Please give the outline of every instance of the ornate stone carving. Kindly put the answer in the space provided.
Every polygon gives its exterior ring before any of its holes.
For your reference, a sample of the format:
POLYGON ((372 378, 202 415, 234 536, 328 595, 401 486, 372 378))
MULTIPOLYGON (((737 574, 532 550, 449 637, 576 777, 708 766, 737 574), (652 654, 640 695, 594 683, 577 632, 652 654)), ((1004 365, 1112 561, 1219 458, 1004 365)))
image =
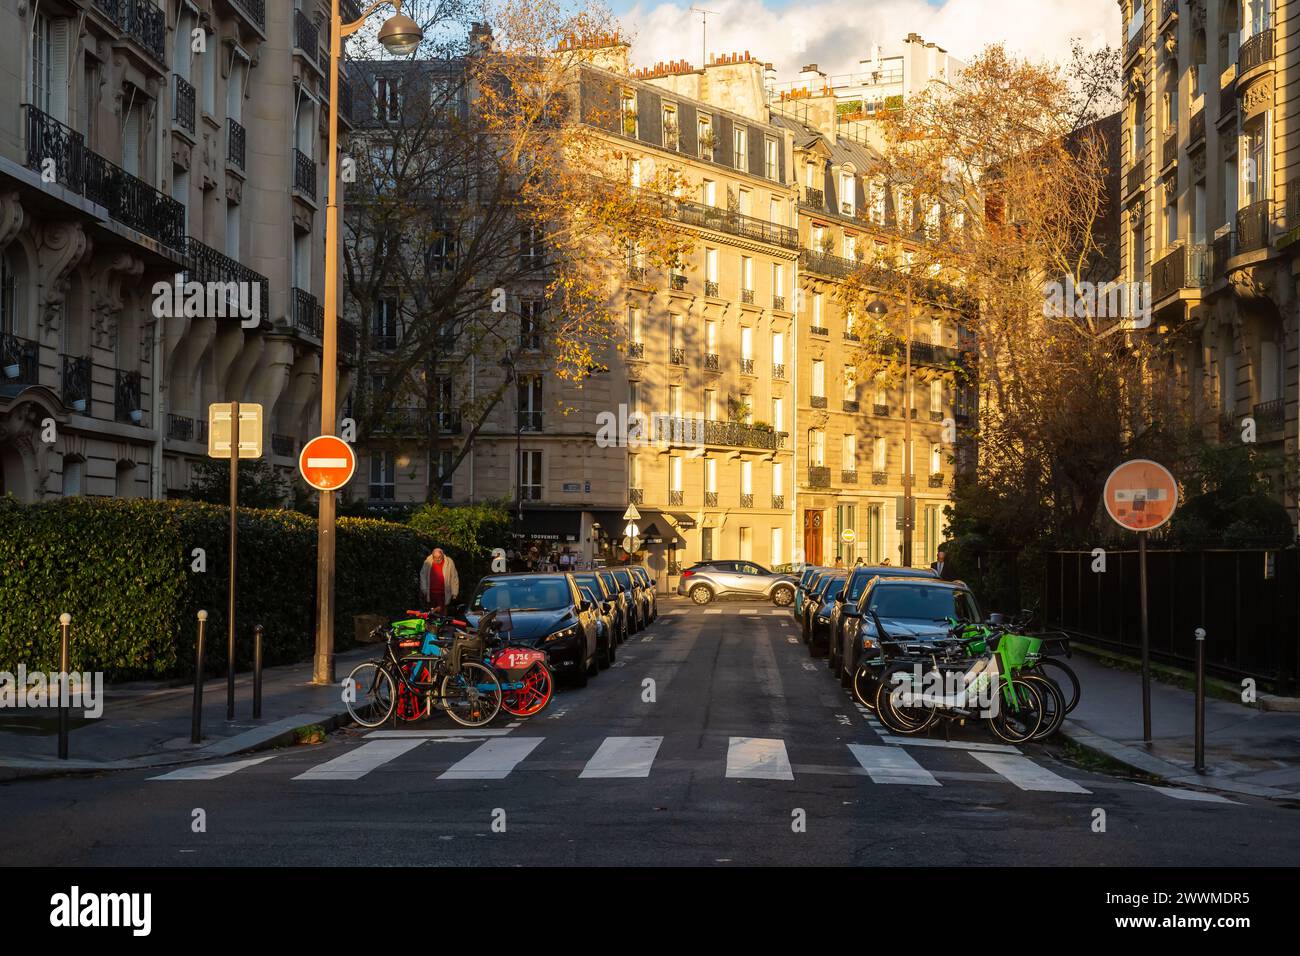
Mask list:
POLYGON ((26 217, 17 191, 11 191, 0 194, 0 250, 2 250, 14 240, 23 227, 26 217))
POLYGON ((1205 154, 1203 150, 1199 150, 1191 156, 1193 179, 1198 179, 1204 176, 1205 172, 1205 154))
POLYGON ((39 279, 38 308, 41 322, 49 331, 58 331, 59 320, 71 277, 77 268, 91 252, 92 244, 81 223, 50 221, 34 227, 36 243, 39 279))
POLYGON ((1176 58, 1178 46, 1176 30, 1171 28, 1165 31, 1161 38, 1162 47, 1167 57, 1172 58, 1176 58))
POLYGON ((1274 98, 1274 78, 1272 73, 1263 75, 1247 89, 1241 98, 1241 109, 1243 122, 1267 110, 1272 106, 1274 98))
POLYGON ((226 184, 226 197, 228 202, 236 204, 242 203, 242 196, 243 180, 233 177, 227 177, 226 184))
POLYGON ((1176 172, 1162 179, 1162 185, 1163 201, 1166 206, 1174 200, 1177 190, 1177 178, 1176 172))
POLYGON ((144 273, 144 260, 123 250, 103 257, 92 264, 90 285, 92 330, 97 346, 108 347, 116 324, 115 320, 125 307, 125 287, 128 282, 134 282, 144 273))

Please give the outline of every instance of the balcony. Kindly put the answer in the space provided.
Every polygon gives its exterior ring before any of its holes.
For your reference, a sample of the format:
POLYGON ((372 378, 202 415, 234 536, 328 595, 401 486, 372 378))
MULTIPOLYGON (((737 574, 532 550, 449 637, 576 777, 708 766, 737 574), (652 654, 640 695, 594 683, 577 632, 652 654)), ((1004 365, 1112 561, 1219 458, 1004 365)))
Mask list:
POLYGON ((246 19, 264 33, 266 28, 265 5, 265 0, 226 0, 230 5, 246 19))
POLYGON ((227 158, 228 162, 242 172, 246 169, 246 132, 244 127, 232 118, 228 118, 228 141, 227 158))
POLYGON ((61 396, 63 403, 75 412, 85 414, 89 408, 92 361, 87 357, 62 355, 61 396))
POLYGON ((628 497, 630 503, 639 505, 644 503, 644 490, 640 488, 628 488, 628 497))
POLYGON ((681 347, 674 347, 669 350, 670 355, 669 360, 671 365, 681 366, 685 366, 685 350, 681 347))
POLYGON ((1189 125, 1189 129, 1188 146, 1189 150, 1197 143, 1204 140, 1206 129, 1204 107, 1192 115, 1189 125))
POLYGON ((844 399, 842 403, 842 409, 844 412, 855 413, 859 412, 860 408, 860 404, 858 400, 854 399, 844 399))
POLYGON ((810 327, 810 334, 816 336, 825 337, 829 337, 829 329, 825 326, 814 325, 810 327))
POLYGON ((753 304, 755 299, 755 294, 753 289, 741 289, 741 301, 745 304, 753 304))
POLYGON ((1152 266, 1152 302, 1158 302, 1182 289, 1198 289, 1204 286, 1206 278, 1207 250, 1205 246, 1180 243, 1152 266))
POLYGON ((715 353, 706 353, 704 357, 704 366, 706 370, 716 372, 720 371, 720 356, 715 353))
POLYGON ((339 318, 337 328, 337 345, 338 355, 351 362, 355 362, 358 356, 359 340, 359 335, 355 326, 339 318))
POLYGON ((6 333, 0 333, 0 374, 5 385, 39 385, 39 346, 37 342, 25 339, 6 333))
POLYGON ((889 407, 885 404, 874 403, 872 407, 872 411, 873 415, 884 417, 889 415, 889 407))
POLYGON ((167 439, 174 441, 194 441, 195 423, 193 418, 176 414, 168 413, 167 418, 167 439))
POLYGON ((1235 78, 1219 90, 1219 112, 1216 122, 1222 126, 1226 120, 1235 118, 1237 106, 1237 84, 1235 78))
POLYGON ((784 380, 786 377, 786 366, 782 363, 774 363, 772 367, 772 377, 776 380, 784 380))
POLYGON ((522 410, 517 413, 518 430, 522 432, 539 433, 543 431, 543 412, 534 410, 522 410))
POLYGON ((1288 229, 1293 230, 1300 226, 1300 176, 1288 181, 1286 185, 1285 205, 1286 225, 1288 229))
POLYGON ((684 503, 684 493, 681 489, 674 490, 670 489, 668 494, 670 506, 682 506, 684 503))
POLYGON ((204 445, 208 445, 209 435, 208 431, 209 424, 206 418, 200 418, 195 421, 195 441, 204 445))
MULTIPOLYGON (((923 342, 913 341, 911 345, 911 361, 913 365, 923 365, 941 368, 948 368, 959 363, 963 357, 960 349, 923 342)), ((882 343, 879 350, 880 354, 905 360, 907 353, 906 341, 899 339, 893 339, 882 343)))
POLYGON ((1252 408, 1252 414, 1259 432, 1264 433, 1272 433, 1282 431, 1284 427, 1285 417, 1284 399, 1279 398, 1265 402, 1256 404, 1252 408))
POLYGON ((290 458, 294 456, 294 441, 293 436, 285 434, 273 433, 271 436, 271 446, 273 454, 282 457, 290 458))
POLYGON ((1158 23, 1162 25, 1172 17, 1176 16, 1177 10, 1178 0, 1162 0, 1159 19, 1158 23))
POLYGON ((742 509, 752 509, 754 506, 754 497, 752 493, 750 494, 741 494, 740 497, 739 507, 742 509))
POLYGON ((785 500, 784 495, 777 494, 773 494, 771 498, 771 508, 779 510, 784 509, 785 505, 785 500))
POLYGON ((1130 196, 1139 191, 1143 188, 1145 175, 1145 159, 1141 158, 1126 174, 1125 183, 1125 196, 1130 196))
POLYGON ((945 476, 941 473, 936 473, 929 475, 929 487, 937 489, 943 487, 945 482, 945 476))
POLYGON ((1226 277, 1227 271, 1227 262, 1234 255, 1235 237, 1234 231, 1230 230, 1222 235, 1215 238, 1210 247, 1210 273, 1212 282, 1216 282, 1226 277))
POLYGON ((643 342, 629 342, 627 348, 627 352, 629 360, 644 361, 645 357, 645 347, 643 342))
POLYGON ((754 375, 754 359, 742 357, 739 361, 740 363, 740 372, 744 375, 754 375))
POLYGON ((1170 166, 1174 164, 1177 158, 1177 128, 1169 130, 1163 142, 1162 151, 1162 169, 1170 166))
POLYGON ((824 209, 825 205, 825 198, 823 190, 808 186, 804 190, 804 196, 801 204, 818 209, 824 209))
POLYGON ((786 307, 786 303, 785 296, 781 295, 774 295, 773 298, 772 308, 775 310, 784 311, 786 307))
POLYGON ((294 14, 294 47, 306 54, 314 63, 319 55, 319 29, 301 10, 295 9, 294 14))
POLYGON ((166 64, 166 16, 163 10, 148 0, 118 0, 117 6, 121 17, 119 24, 125 34, 147 52, 160 64, 166 64))
POLYGON ((841 483, 851 485, 857 484, 858 480, 858 474, 856 470, 841 470, 841 483))
POLYGON ((1145 31, 1145 23, 1133 37, 1128 40, 1125 46, 1123 59, 1125 63, 1129 60, 1136 56, 1143 46, 1143 38, 1145 31))
POLYGON ((828 489, 830 486, 830 468, 823 466, 810 466, 808 470, 808 487, 815 489, 828 489))
POLYGON ((819 275, 837 278, 845 278, 855 273, 862 268, 863 263, 855 259, 850 259, 826 253, 808 249, 800 250, 799 263, 799 268, 819 275))
POLYGON ((118 369, 115 374, 114 408, 116 421, 139 425, 143 423, 143 411, 141 397, 141 375, 139 371, 129 371, 118 369))
POLYGON ((293 188, 315 202, 317 194, 317 172, 315 160, 297 148, 293 149, 293 188))
POLYGON ((1253 36, 1241 45, 1238 58, 1238 77, 1243 76, 1273 60, 1275 45, 1275 32, 1274 28, 1269 28, 1253 36))
POLYGON ((810 397, 810 404, 813 409, 827 409, 827 400, 826 396, 814 395, 810 397))
POLYGON ((787 433, 776 431, 770 427, 749 424, 742 422, 729 422, 655 415, 651 420, 652 441, 699 444, 701 438, 699 431, 703 428, 702 443, 709 445, 757 449, 762 450, 776 450, 784 447, 787 433))
POLYGON ((932 409, 930 412, 930 421, 933 423, 939 423, 943 421, 944 417, 944 413, 940 410, 936 410, 932 409))
POLYGON ((437 429, 440 434, 461 434, 463 429, 462 416, 457 412, 445 411, 436 413, 435 417, 437 429))
MULTIPOLYGON (((269 280, 263 275, 190 236, 186 236, 184 248, 185 280, 206 283, 219 283, 230 289, 232 283, 255 290, 260 299, 260 314, 264 320, 269 316, 269 280)), ((229 315, 238 314, 240 292, 233 290, 229 315)))
POLYGON ((704 494, 704 503, 705 507, 718 507, 718 495, 716 491, 706 491, 704 494))
POLYGON ((687 285, 687 275, 673 272, 670 276, 670 288, 675 291, 684 291, 687 285))
POLYGON ((195 118, 195 88, 184 78, 179 75, 174 75, 173 92, 173 122, 193 135, 196 131, 195 118))
POLYGON ((83 136, 32 105, 25 105, 27 146, 26 167, 45 176, 47 160, 52 160, 55 179, 66 188, 107 209, 110 217, 172 249, 180 249, 184 240, 184 206, 86 147, 83 136))
POLYGON ((887 484, 887 472, 883 471, 872 471, 871 483, 878 486, 887 484))
POLYGON ((704 292, 706 296, 715 298, 719 297, 719 286, 718 281, 706 280, 704 284, 704 292))
POLYGON ((1266 248, 1270 241, 1270 200, 1262 199, 1238 210, 1236 222, 1237 250, 1238 254, 1266 248))
POLYGON ((315 296, 305 290, 295 287, 291 291, 291 311, 290 320, 292 328, 299 333, 319 341, 323 337, 324 311, 315 296))
POLYGON ((796 229, 721 208, 665 196, 656 199, 664 216, 684 224, 753 240, 790 249, 798 249, 798 234, 796 229))
POLYGON ((647 275, 647 270, 645 266, 629 264, 626 270, 626 274, 628 281, 639 283, 645 283, 647 275))

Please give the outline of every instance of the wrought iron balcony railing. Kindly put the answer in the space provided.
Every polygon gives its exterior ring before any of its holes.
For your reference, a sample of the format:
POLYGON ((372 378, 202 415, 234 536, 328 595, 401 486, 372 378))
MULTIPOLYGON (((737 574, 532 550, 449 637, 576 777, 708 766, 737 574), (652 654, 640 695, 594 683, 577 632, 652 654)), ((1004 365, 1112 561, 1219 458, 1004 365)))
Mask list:
POLYGON ((191 417, 170 413, 167 417, 167 439, 175 441, 194 441, 195 420, 191 417))
POLYGON ((66 355, 62 357, 62 401, 76 413, 87 413, 89 409, 92 364, 88 357, 66 355))
POLYGON ((860 409, 860 404, 858 400, 854 399, 844 399, 842 403, 842 409, 846 412, 857 413, 860 409))
POLYGON ((1205 246, 1180 243, 1153 265, 1151 274, 1152 300, 1157 302, 1181 289, 1204 287, 1208 254, 1205 246))
POLYGON ((293 457, 294 453, 294 441, 293 436, 279 433, 272 433, 271 438, 271 443, 273 454, 283 457, 293 457))
POLYGON ((1162 169, 1169 166, 1175 162, 1177 158, 1177 127, 1169 130, 1163 142, 1162 149, 1162 169))
POLYGON ((940 410, 931 409, 930 414, 930 421, 934 423, 942 422, 944 418, 944 413, 940 410))
POLYGON ((7 333, 0 333, 0 379, 6 385, 39 385, 39 343, 7 333))
POLYGON ((317 173, 315 159, 294 147, 293 154, 293 187, 314 201, 317 194, 317 173))
POLYGON ((741 302, 747 304, 754 304, 754 289, 741 289, 741 302))
POLYGON ((888 416, 889 412, 888 405, 876 403, 872 407, 872 414, 878 416, 888 416))
POLYGON ((522 410, 517 413, 518 422, 517 426, 520 432, 543 432, 543 412, 532 410, 522 410))
POLYGON ((1256 423, 1257 429, 1262 432, 1275 432, 1284 429, 1285 411, 1284 399, 1279 398, 1272 400, 1255 404, 1252 409, 1252 416, 1256 423))
POLYGON ((772 378, 778 380, 784 380, 786 377, 786 366, 782 363, 774 363, 772 367, 772 378))
POLYGON ((644 504, 644 489, 638 488, 629 488, 628 491, 629 502, 635 504, 644 504))
POLYGON ((1239 51, 1238 62, 1239 76, 1244 75, 1252 70, 1269 62, 1274 58, 1275 40, 1275 31, 1271 27, 1256 34, 1242 44, 1239 51))
POLYGON ((811 407, 815 409, 823 409, 827 408, 827 400, 826 396, 813 395, 810 399, 811 407))
POLYGON ((772 309, 777 310, 784 311, 786 306, 785 296, 781 295, 774 295, 773 300, 772 309))
POLYGON ((822 326, 814 325, 810 327, 810 333, 815 336, 828 337, 829 335, 829 328, 822 326))
POLYGON ((1288 181, 1286 185, 1285 207, 1286 225, 1290 230, 1300 226, 1300 176, 1288 181))
POLYGON ((871 481, 873 485, 885 485, 888 479, 887 472, 885 471, 873 471, 871 481))
POLYGON ((777 494, 773 494, 771 498, 771 507, 774 509, 784 509, 785 505, 785 499, 784 495, 777 494))
POLYGON ((702 440, 705 445, 752 448, 763 450, 777 450, 784 447, 788 434, 766 426, 745 423, 663 416, 655 416, 651 421, 652 441, 675 441, 696 444, 702 440), (703 435, 699 434, 702 426, 703 435))
POLYGON ((1188 144, 1189 148, 1193 145, 1205 138, 1206 127, 1205 122, 1205 110, 1202 108, 1192 115, 1189 124, 1189 131, 1188 144))
POLYGON ((684 504, 684 491, 679 489, 670 489, 668 494, 669 500, 669 504, 672 506, 680 506, 684 504))
POLYGON ((118 0, 121 17, 119 24, 127 36, 143 48, 160 64, 165 64, 166 60, 165 36, 166 32, 166 16, 163 10, 149 0, 118 0))
POLYGON ((244 127, 238 122, 232 118, 228 118, 228 137, 227 160, 238 169, 242 171, 246 169, 246 132, 244 127))
POLYGON ((143 424, 143 411, 141 389, 141 372, 116 369, 115 374, 115 421, 140 425, 143 424))
POLYGON ((709 297, 718 297, 719 293, 719 286, 718 281, 706 280, 704 284, 705 295, 709 297))
POLYGON ((750 494, 741 494, 740 497, 739 507, 743 509, 752 509, 754 506, 754 497, 752 493, 750 494))
POLYGON ((945 477, 942 473, 934 473, 929 476, 929 488, 940 488, 944 487, 945 477))
POLYGON ((182 204, 84 146, 84 136, 34 106, 26 104, 27 167, 45 176, 47 160, 53 160, 52 173, 61 185, 106 208, 111 218, 173 249, 180 249, 184 238, 184 208, 182 204))
POLYGON ((1212 282, 1225 278, 1227 270, 1226 264, 1234 254, 1235 244, 1235 234, 1232 229, 1220 236, 1217 236, 1212 242, 1210 248, 1210 273, 1212 282))
POLYGON ((190 133, 195 133, 195 88, 184 78, 175 73, 173 87, 173 119, 176 124, 190 133))
POLYGON ((704 366, 706 370, 715 372, 720 371, 720 356, 715 353, 706 353, 704 357, 704 366))
POLYGON ((670 276, 670 287, 675 291, 684 291, 687 285, 687 275, 679 273, 672 273, 670 276))
MULTIPOLYGON (((269 317, 269 280, 263 275, 191 236, 186 236, 184 247, 185 280, 206 283, 219 283, 225 287, 231 299, 231 306, 238 306, 241 298, 246 301, 255 290, 260 302, 260 315, 265 319, 269 317), (241 286, 247 289, 247 294, 241 290, 241 286)), ((229 308, 228 315, 239 314, 235 308, 229 308)))
POLYGON ((685 349, 681 347, 674 347, 669 349, 670 355, 670 363, 674 365, 685 366, 685 349))
POLYGON ((754 375, 754 359, 742 357, 739 361, 740 363, 740 373, 746 375, 754 375))
POLYGON ((819 209, 823 209, 825 205, 825 196, 823 190, 808 186, 804 188, 803 204, 812 207, 819 209))
POLYGON ((705 507, 718 507, 718 495, 716 491, 706 491, 704 494, 704 503, 705 507))
POLYGON ((1265 248, 1270 244, 1270 200, 1265 198, 1238 210, 1236 223, 1237 245, 1238 252, 1242 253, 1265 248))
POLYGON ((627 277, 629 281, 640 283, 644 283, 647 275, 647 270, 645 266, 641 266, 630 264, 627 267, 627 277))
POLYGON ((830 488, 830 477, 831 472, 829 467, 821 466, 810 466, 808 470, 808 483, 809 487, 817 489, 830 488))
POLYGON ((850 259, 819 251, 808 249, 800 250, 799 265, 800 269, 820 275, 836 278, 845 278, 854 274, 863 268, 863 263, 855 259, 850 259))
POLYGON ((1133 167, 1128 170, 1125 181, 1125 196, 1130 195, 1138 191, 1143 187, 1145 175, 1145 158, 1139 158, 1133 167))
POLYGON ((684 224, 738 236, 756 241, 792 249, 798 249, 798 234, 797 229, 746 215, 726 209, 668 196, 654 198, 664 216, 684 224))
POLYGON ((627 347, 628 358, 634 360, 644 360, 645 354, 645 345, 641 342, 630 342, 627 347))
POLYGON ((857 484, 858 480, 858 474, 856 470, 841 470, 841 484, 857 484))
POLYGON ((291 291, 291 324, 293 329, 316 340, 320 340, 323 334, 324 322, 324 310, 314 295, 303 289, 294 286, 291 291))
POLYGON ((227 0, 230 4, 248 20, 264 32, 266 27, 265 8, 265 0, 227 0))
POLYGON ((302 51, 315 61, 318 56, 320 32, 315 24, 299 9, 294 10, 294 44, 297 49, 302 51))

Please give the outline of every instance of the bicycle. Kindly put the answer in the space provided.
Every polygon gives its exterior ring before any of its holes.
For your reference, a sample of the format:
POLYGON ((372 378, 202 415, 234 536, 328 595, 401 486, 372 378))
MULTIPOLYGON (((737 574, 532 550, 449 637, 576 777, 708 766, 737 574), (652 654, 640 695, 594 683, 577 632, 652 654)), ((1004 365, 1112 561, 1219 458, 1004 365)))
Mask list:
POLYGON ((402 628, 389 628, 383 658, 362 663, 352 670, 346 682, 345 704, 352 718, 363 727, 379 727, 395 716, 404 720, 421 719, 429 714, 435 705, 441 706, 452 720, 466 727, 481 727, 491 722, 501 709, 503 692, 496 674, 480 661, 485 651, 481 631, 457 633, 451 640, 442 640, 435 631, 421 639, 413 636, 409 622, 402 628))

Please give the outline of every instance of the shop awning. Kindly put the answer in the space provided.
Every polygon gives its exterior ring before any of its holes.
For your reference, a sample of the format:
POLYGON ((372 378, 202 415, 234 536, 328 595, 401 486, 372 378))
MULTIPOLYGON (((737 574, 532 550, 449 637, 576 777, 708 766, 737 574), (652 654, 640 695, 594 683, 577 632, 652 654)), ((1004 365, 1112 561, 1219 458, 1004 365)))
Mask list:
POLYGON ((520 530, 515 536, 522 540, 529 540, 563 542, 577 542, 581 532, 582 509, 524 509, 520 530))

